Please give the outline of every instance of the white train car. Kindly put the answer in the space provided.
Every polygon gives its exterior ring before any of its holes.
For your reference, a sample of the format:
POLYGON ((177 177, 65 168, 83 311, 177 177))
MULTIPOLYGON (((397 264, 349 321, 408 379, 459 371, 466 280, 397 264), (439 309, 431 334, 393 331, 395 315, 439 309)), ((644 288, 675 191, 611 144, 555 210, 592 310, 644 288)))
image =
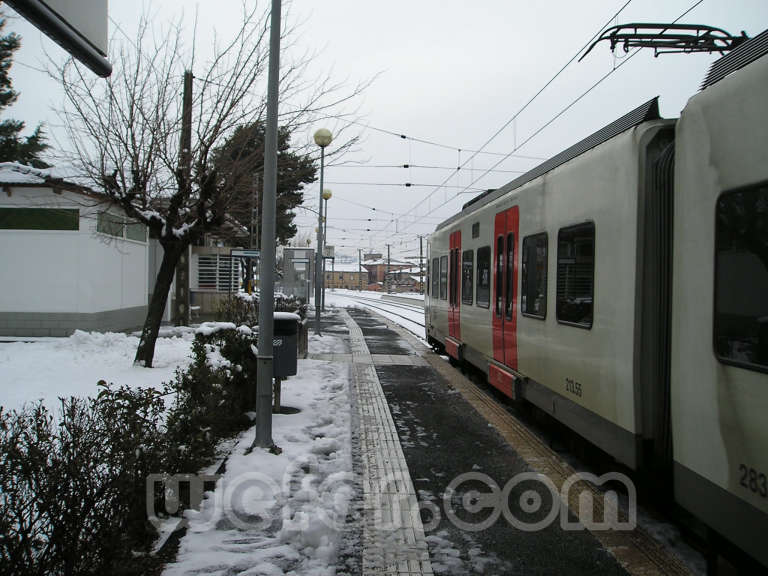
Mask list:
POLYGON ((659 119, 655 98, 527 175, 465 207, 461 213, 441 224, 428 242, 433 288, 428 297, 428 336, 443 344, 452 357, 470 362, 487 372, 490 382, 510 396, 528 399, 627 465, 637 467, 641 417, 636 410, 643 358, 638 351, 638 332, 644 327, 636 303, 642 270, 637 257, 647 229, 640 224, 647 181, 645 169, 673 140, 674 122, 659 119))
MULTIPOLYGON (((768 55, 734 71, 733 61, 741 55, 734 51, 713 69, 705 89, 690 100, 677 123, 675 174, 674 255, 671 375, 671 414, 674 448, 674 480, 676 500, 720 533, 768 566, 768 417, 768 55)), ((762 35, 768 50, 768 36, 762 35)))
POLYGON ((691 99, 678 121, 661 119, 654 99, 500 189, 479 196, 438 226, 428 242, 429 282, 425 313, 428 339, 458 361, 468 362, 484 371, 490 383, 511 397, 531 402, 627 466, 644 471, 671 485, 680 504, 767 567, 768 550, 755 535, 768 531, 768 305, 768 30, 715 63, 702 91, 691 99))

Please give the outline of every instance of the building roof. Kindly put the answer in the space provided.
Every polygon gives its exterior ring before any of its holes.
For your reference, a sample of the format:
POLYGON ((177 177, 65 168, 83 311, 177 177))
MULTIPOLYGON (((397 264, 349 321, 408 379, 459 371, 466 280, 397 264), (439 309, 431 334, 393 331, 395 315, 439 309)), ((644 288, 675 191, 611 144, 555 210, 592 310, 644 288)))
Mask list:
POLYGON ((66 180, 58 169, 52 168, 40 169, 14 162, 0 162, 0 184, 21 185, 47 185, 56 184, 79 189, 85 188, 83 186, 72 181, 66 180))
MULTIPOLYGON (((336 262, 332 265, 330 262, 326 262, 326 272, 330 272, 332 268, 336 272, 358 272, 358 263, 355 262, 351 263, 344 263, 336 262)), ((364 267, 361 272, 367 272, 364 267)))

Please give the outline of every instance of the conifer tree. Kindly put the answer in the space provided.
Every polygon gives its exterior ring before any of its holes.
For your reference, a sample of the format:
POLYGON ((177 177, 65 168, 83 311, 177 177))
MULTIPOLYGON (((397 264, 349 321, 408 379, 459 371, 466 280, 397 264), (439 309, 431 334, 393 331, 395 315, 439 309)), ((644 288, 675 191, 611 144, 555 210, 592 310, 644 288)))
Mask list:
MULTIPOLYGON (((7 118, 0 121, 0 162, 12 161, 38 168, 45 168, 50 166, 40 159, 40 154, 48 148, 42 126, 38 126, 30 136, 24 137, 20 134, 25 126, 24 122, 7 118)), ((14 90, 9 73, 15 52, 21 45, 21 38, 16 32, 0 36, 0 114, 18 99, 19 93, 14 90)), ((6 24, 6 19, 0 15, 0 33, 6 24)))

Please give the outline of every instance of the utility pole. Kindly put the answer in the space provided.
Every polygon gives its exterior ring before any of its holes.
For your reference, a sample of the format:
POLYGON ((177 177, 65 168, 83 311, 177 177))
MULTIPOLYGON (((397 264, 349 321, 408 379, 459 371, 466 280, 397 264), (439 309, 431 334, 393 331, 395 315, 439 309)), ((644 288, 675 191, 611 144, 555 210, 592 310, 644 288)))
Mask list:
POLYGON ((277 151, 280 35, 281 27, 281 0, 272 0, 270 31, 270 41, 267 102, 267 121, 265 135, 264 168, 264 186, 262 215, 261 240, 262 252, 260 260, 260 292, 256 395, 256 433, 253 446, 274 448, 272 437, 273 346, 275 242, 276 191, 277 175, 277 151))
POLYGON ((423 275, 423 236, 419 234, 420 246, 420 253, 419 258, 420 270, 419 274, 420 282, 420 292, 423 296, 424 292, 423 275))
MULTIPOLYGON (((254 249, 258 248, 260 239, 259 236, 259 190, 260 182, 258 172, 255 172, 253 177, 254 191, 251 197, 251 214, 250 239, 249 248, 254 249)), ((247 268, 246 271, 246 281, 248 289, 248 293, 251 294, 255 284, 255 280, 253 276, 253 259, 249 257, 245 259, 247 268)))
POLYGON ((390 244, 387 244, 387 267, 385 279, 387 293, 390 293, 390 289, 391 285, 390 280, 390 269, 391 265, 390 252, 390 244))
MULTIPOLYGON (((179 166, 182 176, 183 195, 187 198, 191 195, 191 174, 192 104, 192 92, 193 76, 192 71, 187 70, 184 74, 183 88, 181 146, 179 166)), ((180 257, 176 268, 175 303, 173 314, 175 326, 189 325, 189 277, 188 248, 180 257)))
POLYGON ((362 267, 362 249, 358 249, 358 276, 359 290, 362 291, 362 271, 361 273, 362 267))

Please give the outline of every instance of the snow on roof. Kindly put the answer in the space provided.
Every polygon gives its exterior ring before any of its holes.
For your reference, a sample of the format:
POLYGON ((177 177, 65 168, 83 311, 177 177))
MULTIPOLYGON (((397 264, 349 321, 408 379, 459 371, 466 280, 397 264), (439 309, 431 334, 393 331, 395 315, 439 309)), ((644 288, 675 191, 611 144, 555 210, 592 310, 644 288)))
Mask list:
MULTIPOLYGON (((332 267, 334 272, 358 272, 358 263, 354 262, 349 264, 349 262, 345 263, 336 262, 332 265, 330 262, 326 262, 326 272, 330 272, 332 267)), ((363 267, 362 271, 367 272, 363 267)))
POLYGON ((76 183, 72 180, 65 180, 62 170, 54 167, 44 169, 40 169, 14 162, 0 162, 0 184, 9 185, 43 185, 56 184, 68 186, 82 190, 85 187, 76 183))

